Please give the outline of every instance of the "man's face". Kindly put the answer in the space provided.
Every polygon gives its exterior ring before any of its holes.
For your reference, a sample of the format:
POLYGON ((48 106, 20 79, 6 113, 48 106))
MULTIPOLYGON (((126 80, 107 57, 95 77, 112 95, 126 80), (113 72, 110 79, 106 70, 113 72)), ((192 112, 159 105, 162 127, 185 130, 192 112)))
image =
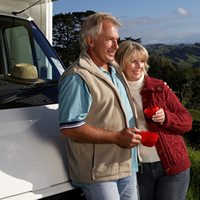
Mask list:
POLYGON ((99 66, 101 66, 105 64, 105 63, 109 63, 113 61, 114 61, 114 56, 116 51, 119 47, 118 46, 117 40, 119 39, 118 30, 116 26, 111 22, 106 20, 102 22, 102 30, 98 37, 97 38, 93 38, 93 47, 91 48, 92 52, 92 55, 90 55, 95 64, 96 64, 99 66))

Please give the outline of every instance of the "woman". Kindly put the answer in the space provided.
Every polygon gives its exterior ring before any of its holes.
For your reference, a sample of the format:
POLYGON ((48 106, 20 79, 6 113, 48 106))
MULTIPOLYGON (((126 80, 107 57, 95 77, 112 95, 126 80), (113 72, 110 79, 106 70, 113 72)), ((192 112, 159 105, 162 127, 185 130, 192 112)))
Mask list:
POLYGON ((188 111, 183 107, 174 93, 161 80, 149 77, 147 73, 149 66, 147 63, 148 57, 148 51, 141 45, 131 41, 124 41, 119 44, 119 48, 116 53, 115 58, 119 64, 129 84, 134 103, 137 111, 137 127, 142 131, 146 131, 146 130, 158 133, 159 137, 157 143, 152 147, 147 147, 140 144, 138 149, 140 161, 141 163, 140 170, 137 174, 141 200, 178 200, 185 199, 189 183, 190 175, 190 162, 186 148, 186 146, 180 134, 190 131, 192 124, 192 118, 188 111), (148 119, 144 114, 144 109, 148 108, 154 106, 159 106, 160 109, 153 115, 152 119, 148 119))

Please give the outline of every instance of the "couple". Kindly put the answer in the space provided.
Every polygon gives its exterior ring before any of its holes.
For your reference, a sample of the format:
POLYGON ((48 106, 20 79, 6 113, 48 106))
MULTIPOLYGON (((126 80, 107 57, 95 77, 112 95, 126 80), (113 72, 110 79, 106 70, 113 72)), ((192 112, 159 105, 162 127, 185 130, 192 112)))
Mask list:
POLYGON ((119 47, 117 41, 119 38, 117 26, 122 26, 113 16, 105 13, 97 13, 90 16, 83 22, 79 37, 79 41, 82 52, 79 57, 63 74, 59 83, 59 112, 60 128, 62 136, 66 137, 69 170, 70 176, 73 185, 81 187, 85 195, 87 200, 134 200, 138 199, 145 200, 158 199, 167 200, 184 199, 186 195, 189 182, 189 175, 190 163, 184 142, 180 134, 190 130, 192 125, 192 118, 185 108, 181 105, 177 97, 161 80, 150 78, 147 74, 148 66, 147 62, 148 56, 146 49, 139 44, 129 41, 120 42, 119 47), (158 133, 159 137, 158 141, 154 147, 146 147, 141 144, 141 136, 133 133, 141 130, 149 130, 158 133), (159 106, 160 108, 151 120, 146 119, 142 110, 155 105, 159 106))

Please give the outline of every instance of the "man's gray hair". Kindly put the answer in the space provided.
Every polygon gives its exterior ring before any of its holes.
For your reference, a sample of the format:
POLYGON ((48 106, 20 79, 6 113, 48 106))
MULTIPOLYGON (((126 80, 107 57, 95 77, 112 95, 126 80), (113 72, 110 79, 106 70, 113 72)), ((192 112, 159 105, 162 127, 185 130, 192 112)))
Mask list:
POLYGON ((101 13, 98 13, 91 15, 83 22, 80 33, 79 34, 79 43, 81 50, 82 51, 86 51, 88 50, 88 46, 86 40, 86 36, 89 35, 95 38, 101 33, 102 29, 102 22, 105 20, 107 20, 111 22, 115 25, 120 27, 121 26, 122 26, 120 22, 118 22, 116 18, 111 15, 107 13, 99 12, 101 13))

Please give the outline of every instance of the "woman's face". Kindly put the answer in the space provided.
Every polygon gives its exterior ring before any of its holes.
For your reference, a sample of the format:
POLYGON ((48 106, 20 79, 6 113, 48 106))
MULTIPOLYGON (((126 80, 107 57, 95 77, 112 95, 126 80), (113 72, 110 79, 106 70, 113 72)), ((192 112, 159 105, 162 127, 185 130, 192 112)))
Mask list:
POLYGON ((135 81, 139 80, 142 75, 145 65, 145 61, 142 58, 142 54, 141 56, 140 52, 136 51, 133 55, 131 55, 128 61, 123 70, 124 73, 127 80, 130 81, 135 81))

